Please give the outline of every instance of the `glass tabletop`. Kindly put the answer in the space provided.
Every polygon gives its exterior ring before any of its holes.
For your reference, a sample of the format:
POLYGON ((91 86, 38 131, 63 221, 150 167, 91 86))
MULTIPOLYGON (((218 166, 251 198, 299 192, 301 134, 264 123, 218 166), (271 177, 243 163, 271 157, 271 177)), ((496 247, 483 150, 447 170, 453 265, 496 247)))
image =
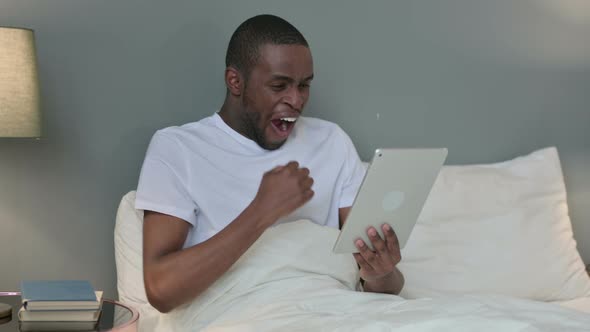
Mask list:
POLYGON ((4 303, 12 306, 12 317, 4 319, 0 319, 0 332, 31 331, 131 331, 136 331, 137 322, 139 315, 137 311, 126 305, 116 301, 107 299, 103 300, 100 317, 98 322, 19 322, 18 317, 18 311, 21 306, 21 301, 20 292, 0 292, 0 303, 4 303))

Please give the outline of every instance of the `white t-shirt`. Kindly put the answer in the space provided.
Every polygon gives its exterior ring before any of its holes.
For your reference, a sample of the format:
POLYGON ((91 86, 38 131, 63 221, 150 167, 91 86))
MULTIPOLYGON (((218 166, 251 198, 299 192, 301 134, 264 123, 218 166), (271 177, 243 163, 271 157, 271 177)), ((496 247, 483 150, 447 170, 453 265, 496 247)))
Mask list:
POLYGON ((263 174, 277 166, 296 160, 301 166, 309 168, 315 194, 312 199, 279 222, 308 219, 318 224, 338 228, 339 222, 338 208, 351 206, 364 176, 365 169, 352 142, 345 132, 337 125, 320 119, 300 117, 284 145, 278 149, 271 151, 263 149, 255 142, 241 135, 226 124, 216 112, 210 117, 178 127, 170 127, 157 131, 150 143, 142 168, 137 191, 135 208, 154 211, 181 218, 192 225, 184 245, 188 247, 207 240, 232 222, 251 202, 257 193, 263 174))

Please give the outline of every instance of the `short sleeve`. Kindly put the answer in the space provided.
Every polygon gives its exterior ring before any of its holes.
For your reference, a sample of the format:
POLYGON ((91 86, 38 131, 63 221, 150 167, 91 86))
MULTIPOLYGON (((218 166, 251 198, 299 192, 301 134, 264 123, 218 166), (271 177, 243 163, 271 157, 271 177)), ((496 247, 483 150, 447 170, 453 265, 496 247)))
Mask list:
POLYGON ((186 221, 195 226, 198 208, 188 193, 186 185, 188 181, 188 169, 185 155, 183 149, 174 138, 159 131, 153 137, 149 145, 141 171, 136 196, 135 205, 136 209, 153 211, 177 217, 186 221))
POLYGON ((349 207, 353 205, 355 198, 364 178, 366 171, 366 167, 361 160, 352 141, 346 133, 342 130, 341 130, 343 145, 344 143, 345 154, 344 152, 345 157, 342 175, 342 191, 339 204, 339 208, 349 207))

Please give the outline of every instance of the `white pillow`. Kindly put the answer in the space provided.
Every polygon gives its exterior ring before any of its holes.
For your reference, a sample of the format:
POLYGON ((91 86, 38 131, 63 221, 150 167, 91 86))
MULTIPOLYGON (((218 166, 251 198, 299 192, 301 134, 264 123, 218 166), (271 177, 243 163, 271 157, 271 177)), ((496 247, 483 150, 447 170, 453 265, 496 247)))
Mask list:
POLYGON ((117 283, 119 298, 122 302, 133 304, 142 304, 147 303, 147 297, 145 291, 143 279, 142 242, 143 226, 143 211, 134 209, 135 195, 135 191, 131 191, 124 196, 121 200, 117 214, 114 234, 115 254, 117 273, 117 283))
POLYGON ((568 213, 565 188, 557 148, 547 148, 525 156, 501 163, 483 165, 443 166, 411 236, 403 252, 399 267, 405 276, 406 283, 401 295, 408 298, 430 297, 455 293, 495 293, 529 299, 547 301, 566 300, 590 295, 590 281, 576 246, 568 213))

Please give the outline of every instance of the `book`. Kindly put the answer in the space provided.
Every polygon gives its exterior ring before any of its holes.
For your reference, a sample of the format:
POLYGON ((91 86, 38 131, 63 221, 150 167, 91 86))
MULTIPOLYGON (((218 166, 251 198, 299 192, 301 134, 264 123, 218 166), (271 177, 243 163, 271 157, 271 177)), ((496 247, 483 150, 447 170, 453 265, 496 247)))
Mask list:
MULTIPOLYGON (((18 317, 21 322, 51 321, 70 322, 87 322, 91 321, 95 322, 99 319, 101 312, 101 306, 96 310, 48 310, 42 311, 38 310, 34 311, 28 311, 23 305, 18 312, 18 317)), ((96 296, 100 304, 102 297, 102 291, 96 291, 96 296)))
POLYGON ((30 311, 41 310, 98 310, 101 301, 98 299, 94 290, 88 281, 82 280, 30 280, 21 282, 21 295, 22 303, 25 309, 30 311))
POLYGON ((56 322, 41 322, 33 321, 29 322, 25 321, 19 323, 19 331, 52 331, 56 332, 71 331, 81 332, 86 331, 97 331, 97 322, 56 322))

